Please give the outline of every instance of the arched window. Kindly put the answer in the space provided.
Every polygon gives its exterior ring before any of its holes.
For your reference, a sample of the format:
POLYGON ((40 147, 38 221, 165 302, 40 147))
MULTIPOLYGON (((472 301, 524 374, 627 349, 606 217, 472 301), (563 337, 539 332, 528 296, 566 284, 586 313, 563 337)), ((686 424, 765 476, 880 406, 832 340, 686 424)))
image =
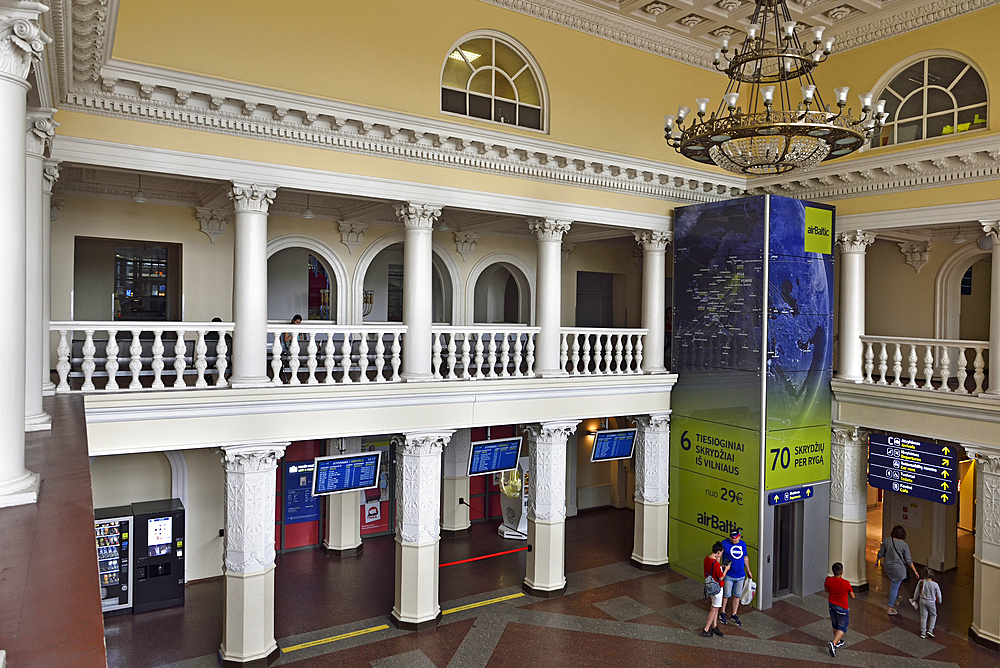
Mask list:
POLYGON ((872 140, 872 146, 884 146, 948 135, 986 127, 987 111, 987 90, 982 76, 975 66, 955 55, 932 55, 909 62, 889 82, 882 90, 877 99, 885 100, 886 124, 879 137, 872 140))
POLYGON ((464 38, 450 50, 443 66, 441 82, 441 108, 443 112, 536 130, 545 130, 545 86, 538 67, 525 49, 508 38, 490 33, 475 33, 464 38))

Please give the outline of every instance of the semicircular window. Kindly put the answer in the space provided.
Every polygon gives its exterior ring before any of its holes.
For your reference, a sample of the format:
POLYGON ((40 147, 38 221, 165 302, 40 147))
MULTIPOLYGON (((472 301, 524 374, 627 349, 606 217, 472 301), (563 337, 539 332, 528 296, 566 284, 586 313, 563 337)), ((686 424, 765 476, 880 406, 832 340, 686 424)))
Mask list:
POLYGON ((446 113, 455 114, 502 124, 544 131, 545 119, 544 109, 545 93, 537 67, 527 52, 518 46, 491 35, 481 35, 463 41, 449 52, 442 71, 441 90, 441 110, 446 113))
POLYGON ((987 91, 982 76, 972 64, 954 57, 932 56, 908 64, 894 77, 877 98, 886 101, 885 111, 888 117, 880 136, 873 139, 871 146, 887 146, 985 128, 987 124, 987 91))

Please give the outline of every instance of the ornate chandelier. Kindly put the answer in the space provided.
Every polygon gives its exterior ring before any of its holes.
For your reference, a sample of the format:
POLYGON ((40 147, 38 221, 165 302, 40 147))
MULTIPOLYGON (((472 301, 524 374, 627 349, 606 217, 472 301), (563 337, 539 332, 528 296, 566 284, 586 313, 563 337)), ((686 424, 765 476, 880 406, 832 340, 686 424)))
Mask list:
POLYGON ((873 92, 860 94, 861 116, 856 120, 846 108, 849 87, 834 88, 837 111, 825 106, 811 72, 830 55, 834 38, 823 39, 824 27, 812 28, 814 38, 810 49, 803 46, 796 33, 797 22, 792 19, 785 0, 756 0, 756 7, 742 45, 730 54, 728 37, 723 37, 720 51, 715 54, 715 68, 729 77, 730 81, 719 110, 706 117, 709 98, 696 98, 697 116, 686 129, 684 123, 691 110, 685 106, 680 107, 676 116, 664 116, 665 138, 668 145, 692 160, 714 164, 737 174, 771 175, 810 168, 825 160, 844 156, 860 148, 865 142, 878 135, 887 116, 882 99, 872 106, 873 92), (747 111, 738 105, 743 83, 748 85, 747 111), (801 92, 801 100, 793 109, 792 93, 797 87, 801 92))

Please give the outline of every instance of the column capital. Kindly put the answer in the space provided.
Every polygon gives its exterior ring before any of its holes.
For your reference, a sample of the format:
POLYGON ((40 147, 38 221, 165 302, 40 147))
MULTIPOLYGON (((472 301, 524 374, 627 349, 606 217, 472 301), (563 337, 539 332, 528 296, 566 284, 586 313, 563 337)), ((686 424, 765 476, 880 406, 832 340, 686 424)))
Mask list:
POLYGON ((234 180, 229 196, 233 203, 236 212, 258 212, 266 214, 276 195, 277 186, 272 186, 235 182, 234 180))
POLYGON ((574 433, 579 422, 575 420, 573 421, 561 421, 530 424, 524 426, 524 431, 534 440, 540 440, 548 442, 564 441, 570 435, 574 433))
MULTIPOLYGON (((55 183, 59 179, 60 173, 59 165, 61 161, 50 159, 46 159, 43 164, 43 189, 46 194, 51 194, 55 183)), ((57 208, 61 208, 60 204, 57 208)))
POLYGON ((3 0, 0 4, 0 76, 17 81, 21 85, 27 86, 26 80, 32 64, 40 58, 46 44, 51 43, 52 39, 41 30, 40 23, 41 14, 49 10, 47 6, 39 2, 3 0))
POLYGON ((836 241, 837 245, 839 245, 842 253, 865 253, 867 246, 871 245, 875 239, 875 234, 858 230, 851 232, 845 232, 838 235, 836 241))
POLYGON ((851 446, 860 447, 867 435, 867 431, 862 430, 860 426, 837 424, 831 426, 832 432, 832 442, 844 446, 851 446))
POLYGON ((442 214, 443 206, 422 203, 410 202, 406 202, 408 203, 395 205, 395 211, 397 215, 407 228, 414 228, 432 230, 434 224, 442 214))
POLYGON ((431 543, 439 539, 440 531, 440 509, 442 450, 453 432, 447 431, 410 432, 396 438, 397 450, 396 501, 396 528, 397 538, 404 543, 419 544, 431 543))
POLYGON ((990 237, 995 244, 1000 242, 1000 219, 987 219, 979 221, 985 234, 990 237))
POLYGON ((277 465, 278 460, 283 456, 285 449, 290 443, 286 442, 275 442, 277 443, 247 444, 225 446, 221 447, 223 455, 222 459, 226 472, 241 473, 251 473, 269 470, 273 470, 277 465))
POLYGON ((976 446, 962 444, 968 454, 975 458, 977 467, 980 471, 1000 475, 1000 455, 993 449, 987 451, 976 446))
POLYGON ((537 218, 528 220, 528 228, 534 232, 539 241, 561 241, 565 233, 569 231, 572 221, 552 218, 537 218))
POLYGON ((26 149, 28 155, 43 158, 50 147, 52 139, 55 134, 55 130, 60 124, 53 119, 56 109, 28 109, 27 116, 26 149))
POLYGON ((645 430, 663 430, 669 427, 671 411, 666 411, 645 415, 638 415, 631 418, 634 423, 639 427, 645 430))
POLYGON ((450 440, 453 430, 441 430, 443 431, 412 432, 404 433, 401 439, 397 439, 397 445, 405 455, 424 455, 439 454, 450 440))
POLYGON ((640 230, 634 231, 634 238, 644 251, 652 251, 650 252, 664 251, 673 239, 673 231, 640 230))

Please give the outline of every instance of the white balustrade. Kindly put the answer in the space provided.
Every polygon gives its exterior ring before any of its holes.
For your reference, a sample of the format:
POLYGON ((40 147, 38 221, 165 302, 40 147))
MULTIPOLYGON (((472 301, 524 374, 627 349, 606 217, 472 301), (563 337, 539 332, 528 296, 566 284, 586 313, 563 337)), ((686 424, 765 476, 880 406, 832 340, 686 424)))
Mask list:
POLYGON ((571 375, 608 375, 641 374, 642 354, 644 339, 648 329, 574 328, 563 327, 561 331, 561 367, 571 375))
POLYGON ((534 360, 535 340, 541 328, 521 326, 501 326, 492 325, 455 326, 432 326, 431 352, 432 356, 431 370, 435 379, 453 380, 458 379, 485 379, 534 377, 534 360))
POLYGON ((405 325, 375 323, 359 326, 342 326, 331 323, 317 324, 279 324, 269 323, 267 329, 269 336, 271 385, 301 385, 400 382, 399 370, 400 366, 401 339, 407 329, 405 325))
POLYGON ((52 321, 49 329, 59 333, 56 370, 59 377, 56 393, 103 391, 108 392, 145 389, 165 389, 164 370, 169 364, 173 377, 171 388, 209 387, 208 378, 214 376, 214 387, 227 387, 226 375, 228 346, 227 337, 231 337, 234 327, 233 323, 215 322, 150 322, 52 321), (119 381, 119 376, 131 378, 126 388, 119 381), (174 342, 168 350, 165 340, 174 342), (214 362, 215 375, 208 367, 214 362), (208 346, 212 339, 215 347, 208 346))
POLYGON ((864 355, 863 361, 864 383, 933 391, 978 395, 984 391, 986 360, 989 341, 862 336, 864 355), (967 387, 970 356, 972 360, 973 387, 967 387), (955 383, 950 382, 954 369, 955 383))

